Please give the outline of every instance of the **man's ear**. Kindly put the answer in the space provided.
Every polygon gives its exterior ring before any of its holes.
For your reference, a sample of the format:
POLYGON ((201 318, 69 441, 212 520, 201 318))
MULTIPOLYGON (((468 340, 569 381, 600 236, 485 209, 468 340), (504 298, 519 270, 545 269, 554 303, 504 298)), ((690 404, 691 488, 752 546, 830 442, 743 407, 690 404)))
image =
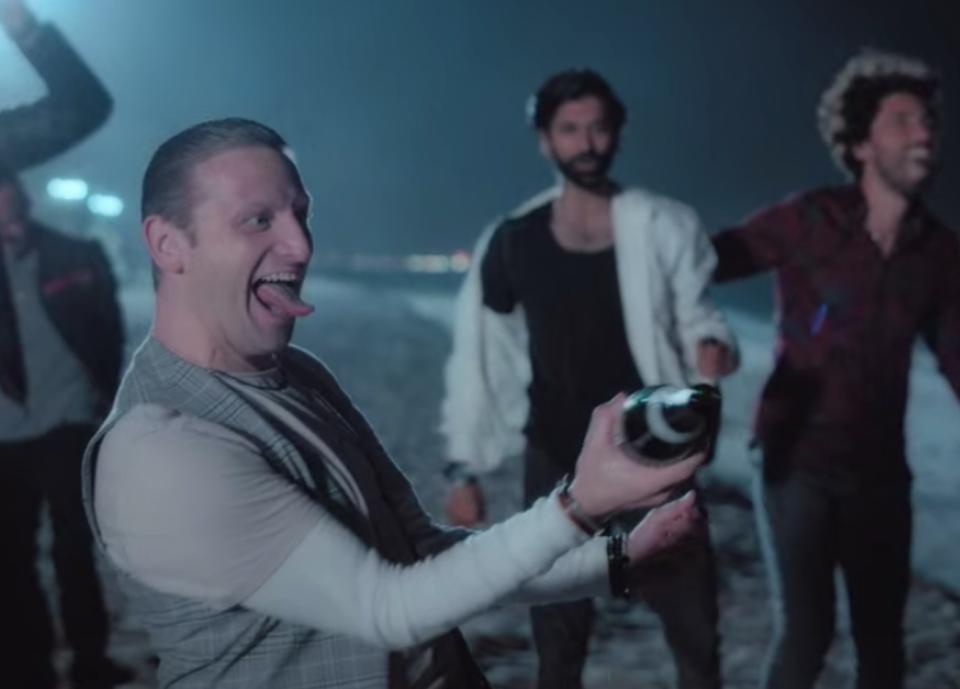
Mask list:
POLYGON ((866 164, 872 156, 873 149, 868 139, 852 147, 850 150, 856 160, 857 160, 862 164, 866 164))
POLYGON ((184 271, 189 241, 185 231, 159 216, 153 215, 146 218, 142 225, 142 232, 149 253, 153 262, 159 269, 161 273, 168 273, 179 274, 184 271))
POLYGON ((547 160, 552 162, 553 158, 552 148, 548 136, 544 131, 540 130, 538 134, 539 149, 542 156, 547 160))

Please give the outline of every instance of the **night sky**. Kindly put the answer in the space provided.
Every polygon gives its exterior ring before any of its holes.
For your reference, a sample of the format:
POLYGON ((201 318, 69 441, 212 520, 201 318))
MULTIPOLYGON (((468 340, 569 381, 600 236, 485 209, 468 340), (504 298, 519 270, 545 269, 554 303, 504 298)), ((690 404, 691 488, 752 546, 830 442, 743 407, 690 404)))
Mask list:
MULTIPOLYGON (((112 90, 118 105, 108 125, 79 148, 27 176, 39 194, 51 175, 84 177, 97 190, 119 194, 128 203, 121 230, 137 233, 139 181, 152 149, 177 130, 204 119, 232 115, 256 118, 278 129, 293 144, 316 204, 313 226, 319 250, 389 253, 446 251, 470 246, 484 223, 551 182, 551 170, 538 155, 535 139, 524 120, 525 99, 550 73, 572 66, 591 66, 607 76, 629 106, 630 122, 615 172, 622 181, 645 186, 695 205, 711 230, 800 188, 843 181, 815 132, 815 107, 821 92, 845 59, 864 45, 911 52, 927 59, 946 73, 948 107, 960 97, 960 25, 951 19, 947 0, 802 0, 657 0, 653 1, 471 0, 31 0, 37 13, 58 23, 112 90)), ((949 223, 960 227, 960 117, 950 108, 945 161, 932 203, 949 223)), ((0 107, 29 100, 43 93, 40 82, 4 39, 0 44, 0 107)), ((757 286, 734 287, 738 300, 757 286)))

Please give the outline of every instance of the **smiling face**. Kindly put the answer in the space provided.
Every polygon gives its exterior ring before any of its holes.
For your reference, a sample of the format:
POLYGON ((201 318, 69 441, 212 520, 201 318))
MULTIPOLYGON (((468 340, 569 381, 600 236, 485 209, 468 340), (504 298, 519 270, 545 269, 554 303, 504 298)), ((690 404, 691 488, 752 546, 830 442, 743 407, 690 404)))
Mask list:
POLYGON ((863 166, 863 174, 873 176, 892 190, 908 196, 921 189, 930 180, 936 161, 938 145, 936 124, 926 106, 917 96, 909 93, 893 93, 883 100, 871 125, 868 138, 855 149, 855 155, 863 166))
POLYGON ((182 331, 192 350, 202 349, 205 365, 230 371, 258 368, 264 359, 283 350, 291 338, 295 319, 313 311, 299 296, 313 247, 307 224, 310 202, 292 162, 280 153, 268 147, 246 147, 220 153, 196 166, 192 173, 192 204, 189 226, 184 231, 156 218, 146 220, 145 231, 154 260, 161 269, 162 277, 157 296, 159 310, 172 314, 170 332, 182 331))

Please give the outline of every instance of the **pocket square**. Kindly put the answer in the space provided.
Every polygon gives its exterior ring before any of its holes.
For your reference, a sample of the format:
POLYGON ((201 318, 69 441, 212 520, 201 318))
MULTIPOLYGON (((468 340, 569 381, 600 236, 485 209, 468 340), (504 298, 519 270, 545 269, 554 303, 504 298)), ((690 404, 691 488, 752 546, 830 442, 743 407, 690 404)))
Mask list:
POLYGON ((50 296, 71 286, 81 284, 86 284, 92 281, 93 277, 92 271, 88 270, 83 270, 56 277, 44 283, 42 287, 42 291, 45 296, 50 296))

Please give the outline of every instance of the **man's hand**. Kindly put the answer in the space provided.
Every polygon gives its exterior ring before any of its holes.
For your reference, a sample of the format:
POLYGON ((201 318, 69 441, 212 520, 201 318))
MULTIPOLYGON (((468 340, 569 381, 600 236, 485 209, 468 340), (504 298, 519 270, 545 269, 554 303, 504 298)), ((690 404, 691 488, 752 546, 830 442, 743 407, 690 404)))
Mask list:
POLYGON ((454 525, 469 528, 473 528, 485 519, 485 499, 479 483, 475 482, 457 483, 450 487, 445 505, 445 510, 448 520, 454 525))
POLYGON ((696 506, 695 492, 691 491, 685 496, 654 509, 648 513, 640 523, 629 533, 627 545, 627 554, 631 562, 635 564, 641 561, 655 556, 671 548, 695 531, 702 523, 700 513, 696 506))
POLYGON ((625 510, 659 505, 667 499, 671 490, 678 484, 688 479, 705 460, 705 453, 698 453, 680 462, 667 466, 654 466, 638 463, 614 442, 614 429, 620 417, 626 397, 621 394, 609 402, 595 409, 583 448, 578 459, 575 477, 570 487, 570 494, 590 517, 599 523, 614 514, 625 510))
POLYGON ((31 11, 22 0, 0 0, 0 26, 13 38, 23 37, 32 31, 37 26, 37 19, 31 11))
POLYGON ((697 369, 700 375, 709 380, 717 380, 733 373, 737 367, 736 357, 727 345, 713 338, 707 338, 697 343, 697 369))
POLYGON ((28 31, 35 23, 35 19, 30 11, 22 0, 0 0, 0 24, 8 34, 14 37, 22 35, 28 31))

